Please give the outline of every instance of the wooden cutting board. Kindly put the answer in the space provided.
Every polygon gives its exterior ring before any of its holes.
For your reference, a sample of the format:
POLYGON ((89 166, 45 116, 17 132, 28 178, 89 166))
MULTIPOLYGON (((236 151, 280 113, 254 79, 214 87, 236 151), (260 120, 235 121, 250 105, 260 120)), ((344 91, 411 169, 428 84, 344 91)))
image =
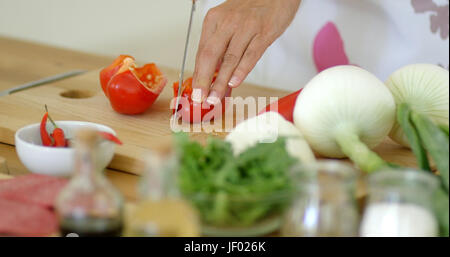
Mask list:
MULTIPOLYGON (((72 78, 42 86, 30 89, 0 98, 0 142, 14 145, 14 132, 26 125, 39 122, 44 112, 44 104, 48 105, 52 118, 56 120, 74 120, 96 122, 112 127, 118 134, 124 145, 117 147, 116 155, 110 166, 112 168, 138 174, 142 172, 145 155, 149 149, 156 150, 160 147, 171 142, 172 134, 169 121, 170 116, 169 103, 173 96, 172 83, 177 80, 178 72, 162 68, 168 79, 168 84, 154 105, 145 114, 132 116, 122 115, 113 111, 99 84, 98 70, 94 71, 72 78)), ((244 96, 283 96, 287 92, 276 90, 266 89, 249 85, 245 85, 236 90, 235 95, 244 96)), ((195 138, 204 139, 208 136, 204 134, 194 136, 195 138)))
MULTIPOLYGON (((178 72, 172 69, 162 68, 168 79, 168 84, 154 105, 145 114, 132 116, 122 115, 113 111, 101 89, 98 78, 99 70, 93 71, 76 77, 30 89, 0 98, 0 142, 8 144, 14 144, 14 133, 20 128, 29 124, 39 122, 44 112, 44 104, 48 105, 51 116, 56 120, 74 120, 95 122, 109 126, 115 130, 124 144, 116 148, 116 154, 109 167, 113 169, 139 174, 143 173, 145 157, 149 150, 156 151, 171 142, 172 134, 169 121, 171 114, 169 110, 169 103, 173 96, 172 83, 178 79, 178 72)), ((388 140, 376 150, 387 160, 408 166, 415 166, 416 162, 410 151, 399 146, 388 140)), ((233 96, 276 97, 285 96, 287 92, 279 90, 269 89, 251 85, 243 85, 237 89, 233 91, 233 96)), ((195 133, 191 135, 202 142, 209 136, 205 133, 195 133)), ((224 133, 212 133, 224 137, 224 133)))
POLYGON ((8 89, 15 86, 72 70, 92 70, 106 65, 112 61, 111 58, 76 51, 37 43, 38 42, 29 42, 0 36, 0 91, 8 89))

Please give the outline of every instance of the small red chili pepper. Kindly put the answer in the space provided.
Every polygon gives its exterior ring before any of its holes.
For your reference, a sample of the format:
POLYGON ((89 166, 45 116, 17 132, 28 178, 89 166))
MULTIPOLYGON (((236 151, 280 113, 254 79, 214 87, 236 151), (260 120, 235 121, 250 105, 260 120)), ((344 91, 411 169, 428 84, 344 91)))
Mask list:
POLYGON ((40 133, 42 144, 45 146, 52 146, 52 143, 53 145, 52 139, 48 133, 46 129, 46 125, 48 116, 48 112, 46 112, 43 117, 40 126, 40 133))
POLYGON ((53 146, 58 147, 66 147, 66 140, 64 135, 64 131, 60 128, 58 127, 54 129, 53 134, 52 133, 55 142, 53 146))
MULTIPOLYGON (((48 116, 48 118, 55 128, 52 133, 51 136, 53 137, 54 141, 55 142, 51 145, 53 146, 58 147, 65 147, 67 146, 64 132, 61 128, 60 129, 49 115, 48 116)), ((45 106, 48 115, 48 111, 46 104, 45 106)))
POLYGON ((122 145, 122 143, 116 136, 112 134, 107 132, 100 131, 98 132, 100 136, 107 140, 115 143, 119 145, 122 145))

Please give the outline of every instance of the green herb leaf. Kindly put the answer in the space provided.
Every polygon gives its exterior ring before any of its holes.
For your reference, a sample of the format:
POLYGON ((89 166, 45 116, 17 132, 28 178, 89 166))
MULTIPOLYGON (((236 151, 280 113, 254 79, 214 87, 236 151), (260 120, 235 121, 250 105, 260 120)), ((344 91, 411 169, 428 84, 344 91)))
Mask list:
POLYGON ((198 209, 203 220, 216 226, 250 225, 256 222, 276 214, 286 207, 290 197, 273 200, 274 195, 281 192, 289 193, 293 188, 292 182, 289 175, 289 168, 297 161, 288 154, 285 147, 286 142, 285 138, 279 138, 276 142, 269 144, 258 144, 248 149, 237 157, 233 155, 232 147, 229 143, 219 139, 209 138, 205 148, 196 142, 190 141, 186 134, 177 134, 176 139, 180 163, 179 184, 181 193, 198 209))

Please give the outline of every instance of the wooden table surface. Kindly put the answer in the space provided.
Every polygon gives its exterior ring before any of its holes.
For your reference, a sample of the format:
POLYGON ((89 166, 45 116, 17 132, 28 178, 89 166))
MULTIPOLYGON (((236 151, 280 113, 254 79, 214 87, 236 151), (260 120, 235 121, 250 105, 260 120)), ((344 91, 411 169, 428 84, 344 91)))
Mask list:
MULTIPOLYGON (((8 168, 3 170, 0 163, 0 171, 7 170, 12 175, 24 174, 28 172, 20 162, 15 152, 12 136, 20 123, 16 114, 21 108, 29 113, 24 114, 36 118, 42 114, 42 110, 37 111, 35 102, 33 106, 26 102, 32 94, 38 95, 56 90, 56 93, 77 86, 84 89, 87 85, 83 82, 92 82, 97 79, 98 69, 109 64, 113 59, 44 45, 0 37, 0 91, 23 83, 75 69, 86 69, 92 72, 52 84, 27 90, 27 93, 20 94, 24 91, 0 99, 0 125, 8 126, 14 124, 6 130, 0 130, 0 138, 6 138, 0 145, 0 156, 5 158, 8 168), (7 98, 16 100, 7 102, 7 98), (24 109, 27 105, 33 108, 24 109)), ((107 175, 129 200, 136 199, 135 187, 139 177, 135 175, 124 172, 123 165, 113 161, 112 169, 107 169, 107 175)), ((375 150, 386 160, 407 166, 415 166, 416 162, 410 151, 403 148, 389 140, 387 140, 375 150)), ((138 130, 121 130, 120 124, 133 124, 133 117, 118 116, 112 111, 102 118, 119 128, 121 136, 128 136, 128 134, 135 133, 135 144, 145 145, 145 135, 138 130)), ((237 89, 237 95, 244 96, 248 95, 281 96, 287 93, 283 91, 250 86, 237 89)), ((59 119, 65 117, 82 117, 78 114, 73 114, 71 109, 56 111, 54 119, 59 119)), ((99 86, 97 81, 94 90, 96 95, 92 99, 97 99, 108 108, 106 98, 98 92, 99 86)), ((177 76, 177 71, 164 68, 163 70, 173 78, 177 76)), ((160 97, 166 100, 170 95, 170 88, 160 97)), ((49 104, 56 100, 48 96, 49 104)), ((99 113, 94 113, 93 118, 101 117, 99 113)), ((154 108, 168 108, 165 104, 154 108)), ((38 98, 37 103, 43 104, 40 100, 44 99, 38 98)), ((121 152, 126 152, 126 150, 119 150, 119 157, 121 152)), ((150 124, 152 119, 146 119, 150 124)), ((74 107, 67 103, 67 107, 74 107)), ((122 160, 122 164, 129 165, 122 160)))
POLYGON ((72 70, 92 70, 109 64, 112 60, 112 58, 105 57, 44 45, 37 43, 27 42, 0 36, 0 91, 25 83, 72 70))
MULTIPOLYGON (((111 127, 124 144, 116 148, 115 155, 108 167, 135 174, 140 174, 144 171, 144 167, 149 151, 158 151, 161 146, 170 145, 172 140, 172 131, 170 125, 170 102, 173 98, 172 84, 178 80, 179 71, 166 67, 160 67, 168 81, 165 87, 154 104, 145 113, 137 115, 122 115, 113 111, 99 84, 99 71, 102 66, 109 65, 106 63, 84 74, 21 91, 4 97, 0 97, 0 142, 14 145, 14 135, 17 130, 27 125, 40 122, 43 113, 44 103, 48 106, 52 118, 56 120, 85 121, 97 123, 111 127)), ((280 90, 263 88, 255 85, 246 84, 234 90, 232 96, 249 97, 259 103, 255 97, 264 97, 265 103, 259 105, 255 112, 266 105, 272 97, 284 96, 287 92, 280 90)), ((191 135, 201 141, 205 141, 210 134, 206 133, 191 133, 191 135)), ((227 123, 230 130, 233 129, 234 114, 222 116, 231 121, 227 123)), ((0 57, 4 59, 14 59, 13 56, 0 57)), ((45 49, 44 55, 50 51, 45 49)), ((137 60, 138 65, 144 63, 137 60)), ((0 76, 0 84, 4 83, 0 76)), ((220 129, 223 123, 219 122, 220 129)), ((16 54, 22 54, 18 50, 16 54)), ((43 55, 40 59, 46 59, 43 55)))
MULTIPOLYGON (((0 37, 0 91, 25 83, 72 70, 78 69, 87 70, 93 70, 107 65, 114 59, 50 46, 3 37, 0 37)), ((10 144, 0 143, 0 173, 7 173, 13 176, 29 173, 23 165, 18 158, 14 146, 10 144)), ((139 177, 135 175, 122 172, 110 169, 106 169, 106 173, 109 178, 121 191, 128 200, 132 201, 136 199, 136 187, 139 177)))
MULTIPOLYGON (((85 74, 74 77, 71 81, 63 80, 52 83, 55 87, 71 89, 76 84, 86 78, 89 81, 97 80, 98 69, 106 66, 110 64, 114 58, 105 57, 41 44, 33 42, 29 42, 0 36, 0 91, 25 83, 72 70, 79 69, 91 71, 85 74)), ((29 172, 23 165, 18 158, 13 144, 13 140, 0 140, 0 172, 7 172, 12 176, 25 174, 29 172)), ((134 200, 137 198, 136 193, 136 186, 139 180, 139 176, 122 171, 124 170, 107 169, 106 174, 110 179, 121 191, 128 200, 134 200)), ((8 104, 2 107, 2 111, 10 114, 0 118, 0 122, 9 123, 17 117, 14 112, 16 108, 8 104)), ((282 95, 286 92, 267 89, 265 92, 270 92, 270 95, 282 95)), ((165 73, 169 73, 173 76, 177 76, 177 72, 169 69, 164 69, 165 73)), ((29 90, 37 90, 39 93, 43 90, 42 86, 29 90)), ((35 110, 39 115, 34 117, 40 117, 42 110, 35 110)), ((11 132, 6 138, 12 139, 11 134, 15 131, 8 131, 11 132)), ((0 130, 0 137, 4 135, 5 131, 0 130)), ((57 113, 54 118, 59 120, 59 116, 57 113)))

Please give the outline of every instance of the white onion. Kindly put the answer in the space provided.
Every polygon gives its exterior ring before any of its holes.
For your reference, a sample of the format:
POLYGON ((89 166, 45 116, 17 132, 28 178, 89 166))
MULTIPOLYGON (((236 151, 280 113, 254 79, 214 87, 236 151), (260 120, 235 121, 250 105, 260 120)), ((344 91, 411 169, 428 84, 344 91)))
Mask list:
POLYGON ((226 141, 230 142, 233 147, 234 154, 238 155, 247 149, 259 143, 270 143, 275 141, 280 135, 288 138, 286 142, 286 149, 289 154, 303 163, 310 163, 316 161, 313 153, 300 131, 291 123, 286 120, 279 114, 275 112, 267 112, 247 120, 237 125, 235 129, 226 137, 226 141))
POLYGON ((395 115, 395 103, 392 95, 386 86, 372 74, 356 66, 338 66, 323 71, 310 81, 298 97, 294 111, 294 121, 314 151, 326 157, 336 158, 349 157, 364 170, 371 170, 375 165, 385 162, 369 150, 383 141, 390 131, 394 123, 395 115))
MULTIPOLYGON (((449 71, 438 66, 430 64, 413 64, 402 68, 393 73, 389 78, 386 83, 393 95, 397 105, 407 103, 413 111, 425 115, 433 120, 436 124, 449 126, 449 71)), ((408 141, 399 124, 396 122, 389 136, 395 141, 405 146, 409 146, 408 141)))

